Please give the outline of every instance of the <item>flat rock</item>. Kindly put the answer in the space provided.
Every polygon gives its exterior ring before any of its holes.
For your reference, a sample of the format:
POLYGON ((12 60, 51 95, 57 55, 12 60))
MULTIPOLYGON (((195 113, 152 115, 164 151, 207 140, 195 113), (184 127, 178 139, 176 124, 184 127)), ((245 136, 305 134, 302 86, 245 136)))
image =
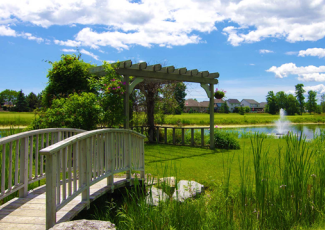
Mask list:
POLYGON ((175 183, 176 179, 175 177, 163 177, 165 178, 160 178, 159 180, 160 184, 164 183, 170 187, 175 187, 175 183))
POLYGON ((156 206, 158 205, 160 201, 167 201, 165 200, 169 199, 168 195, 161 189, 155 187, 151 187, 149 191, 149 193, 147 197, 146 198, 146 202, 147 204, 156 206))
POLYGON ((174 193, 173 195, 173 199, 176 200, 183 202, 185 199, 193 197, 203 192, 204 186, 198 182, 185 180, 180 180, 177 185, 177 189, 174 193))
POLYGON ((87 220, 83 219, 84 220, 79 220, 63 222, 55 225, 49 230, 105 230, 107 229, 116 230, 115 225, 112 223, 108 221, 91 220, 87 220))

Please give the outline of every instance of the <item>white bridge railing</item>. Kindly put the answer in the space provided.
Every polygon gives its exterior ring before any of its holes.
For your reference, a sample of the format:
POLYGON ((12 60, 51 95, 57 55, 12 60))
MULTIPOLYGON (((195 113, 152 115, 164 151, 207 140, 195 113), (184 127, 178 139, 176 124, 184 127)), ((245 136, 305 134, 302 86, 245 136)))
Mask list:
POLYGON ((29 184, 45 178, 45 160, 43 156, 39 154, 39 150, 78 133, 85 132, 85 130, 69 128, 50 128, 48 129, 44 129, 29 131, 8 136, 0 139, 1 165, 1 187, 0 200, 19 190, 19 197, 26 197, 28 193, 28 186, 29 184))
POLYGON ((131 180, 131 169, 141 172, 141 179, 144 179, 144 136, 131 130, 115 129, 103 129, 84 132, 61 141, 45 148, 39 152, 46 157, 46 229, 51 228, 56 222, 56 212, 80 194, 82 201, 89 205, 90 203, 90 187, 101 180, 107 178, 107 185, 114 189, 114 173, 125 171, 127 175, 126 180, 131 180))

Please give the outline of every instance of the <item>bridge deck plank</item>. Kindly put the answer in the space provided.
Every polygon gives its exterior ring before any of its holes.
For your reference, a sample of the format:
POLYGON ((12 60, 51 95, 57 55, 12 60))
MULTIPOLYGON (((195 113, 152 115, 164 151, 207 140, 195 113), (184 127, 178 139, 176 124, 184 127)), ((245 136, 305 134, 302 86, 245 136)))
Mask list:
MULTIPOLYGON (((11 200, 0 206, 0 229, 14 229, 21 230, 27 229, 40 230, 44 230, 46 220, 45 215, 46 206, 45 208, 46 201, 45 197, 46 197, 45 191, 46 189, 45 185, 44 185, 30 191, 26 198, 15 198, 11 200)), ((62 222, 70 220, 74 218, 78 213, 84 209, 87 205, 86 203, 81 201, 81 195, 79 195, 66 205, 59 210, 56 214, 57 218, 57 222, 62 222)), ((108 180, 104 179, 90 187, 90 200, 92 201, 96 199, 111 189, 110 187, 107 187, 107 181, 108 180)), ((114 178, 114 188, 125 186, 126 182, 125 178, 114 178)))

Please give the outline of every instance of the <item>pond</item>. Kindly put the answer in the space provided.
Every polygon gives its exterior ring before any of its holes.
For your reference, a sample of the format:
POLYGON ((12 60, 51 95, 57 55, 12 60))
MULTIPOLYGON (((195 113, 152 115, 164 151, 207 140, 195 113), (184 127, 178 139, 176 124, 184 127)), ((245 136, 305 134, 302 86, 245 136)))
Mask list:
MULTIPOLYGON (((314 135, 319 135, 322 130, 325 130, 325 125, 311 124, 298 124, 293 125, 289 125, 288 127, 288 131, 298 135, 302 132, 305 137, 306 135, 306 139, 312 139, 316 136, 314 135)), ((277 127, 275 126, 252 126, 250 127, 245 127, 229 128, 225 128, 225 130, 241 132, 245 132, 243 133, 249 132, 256 133, 254 132, 261 133, 271 134, 275 135, 277 132, 277 127)))

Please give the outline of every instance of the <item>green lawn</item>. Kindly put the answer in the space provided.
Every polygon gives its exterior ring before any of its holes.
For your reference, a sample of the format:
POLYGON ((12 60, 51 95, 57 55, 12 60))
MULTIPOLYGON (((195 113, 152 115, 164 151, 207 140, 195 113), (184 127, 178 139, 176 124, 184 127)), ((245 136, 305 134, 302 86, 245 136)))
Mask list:
MULTIPOLYGON (((228 169, 228 162, 233 158, 231 166, 231 176, 230 180, 233 185, 238 185, 240 180, 239 163, 244 156, 246 161, 250 163, 252 169, 253 154, 252 156, 250 139, 239 139, 241 150, 225 150, 221 149, 211 150, 207 148, 200 148, 196 147, 182 146, 147 144, 145 146, 145 166, 146 173, 150 173, 154 175, 162 175, 165 167, 169 168, 168 169, 167 175, 176 175, 181 179, 194 180, 204 185, 209 188, 222 181, 224 177, 224 166, 228 169)), ((277 156, 277 147, 283 148, 286 144, 285 140, 269 139, 264 139, 264 148, 269 150, 269 156, 274 160, 277 156)))
POLYGON ((0 126, 27 126, 31 123, 34 118, 35 120, 35 114, 32 112, 0 112, 0 126))
MULTIPOLYGON (((225 114, 215 113, 215 120, 214 124, 219 125, 253 124, 270 124, 279 119, 279 115, 272 115, 265 113, 248 113, 244 115, 240 115, 236 113, 225 114)), ((167 115, 164 122, 161 123, 158 118, 156 121, 160 125, 180 125, 178 124, 187 125, 208 126, 210 122, 209 114, 203 113, 194 113, 190 114, 184 113, 180 115, 167 115)), ((35 114, 32 112, 0 112, 0 126, 28 126, 35 118, 35 114)), ((297 115, 293 116, 286 116, 290 121, 296 123, 325 123, 325 114, 304 114, 301 116, 297 115)), ((143 121, 143 118, 139 119, 143 121)))
MULTIPOLYGON (((248 113, 244 115, 240 115, 236 113, 225 114, 215 113, 214 118, 215 119, 214 124, 221 125, 244 124, 268 124, 273 122, 279 119, 279 115, 273 115, 266 113, 248 113)), ((181 123, 183 125, 199 125, 197 126, 205 125, 209 125, 210 121, 209 114, 200 113, 192 114, 184 113, 180 115, 168 115, 166 118, 164 123, 167 124, 176 125, 181 123)), ((325 123, 325 114, 303 114, 302 116, 298 115, 292 116, 286 116, 290 121, 296 123, 325 123)))

